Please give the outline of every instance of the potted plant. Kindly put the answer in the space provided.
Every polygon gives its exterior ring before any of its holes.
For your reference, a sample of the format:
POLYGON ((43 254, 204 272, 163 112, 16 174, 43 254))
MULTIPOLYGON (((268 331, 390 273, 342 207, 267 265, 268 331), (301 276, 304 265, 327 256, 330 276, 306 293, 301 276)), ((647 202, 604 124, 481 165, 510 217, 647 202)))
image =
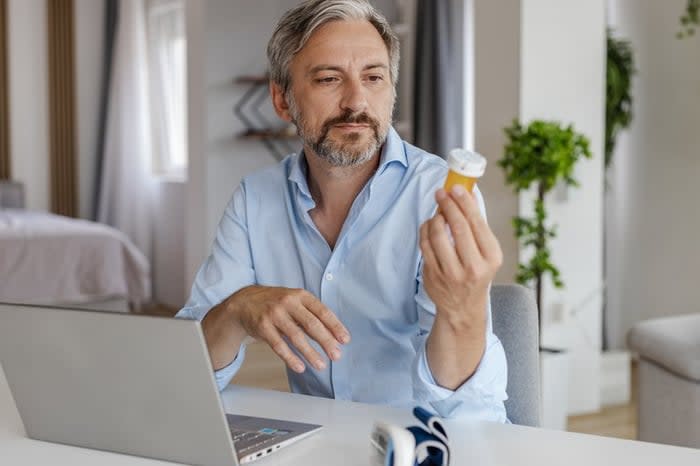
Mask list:
MULTIPOLYGON (((504 157, 497 163, 504 169, 507 184, 512 185, 516 193, 534 188, 537 194, 534 204, 534 217, 514 217, 513 222, 516 237, 523 248, 533 252, 529 260, 519 264, 516 279, 518 283, 534 287, 537 301, 540 338, 542 334, 542 287, 545 276, 549 275, 555 287, 560 288, 564 286, 559 270, 553 262, 548 244, 556 235, 556 225, 547 225, 547 214, 545 206, 545 196, 561 181, 570 187, 578 184, 573 175, 574 166, 582 157, 591 158, 588 139, 575 131, 571 125, 565 127, 557 122, 535 120, 524 126, 516 120, 505 131, 508 139, 504 157)), ((566 428, 568 401, 568 355, 562 350, 541 347, 542 426, 562 430, 566 428)))
POLYGON ((559 270, 552 262, 548 242, 556 236, 556 226, 546 226, 545 196, 561 181, 570 186, 578 186, 577 181, 573 177, 574 166, 581 157, 591 158, 588 139, 575 131, 571 125, 565 127, 557 122, 536 120, 525 126, 516 120, 511 126, 505 129, 508 140, 504 157, 497 163, 504 170, 507 184, 512 185, 516 193, 535 187, 537 195, 534 205, 534 218, 514 217, 513 222, 515 234, 522 246, 533 250, 533 255, 528 262, 519 264, 516 279, 518 283, 530 286, 534 284, 541 327, 541 299, 543 279, 546 274, 550 275, 555 287, 560 288, 564 286, 559 270))

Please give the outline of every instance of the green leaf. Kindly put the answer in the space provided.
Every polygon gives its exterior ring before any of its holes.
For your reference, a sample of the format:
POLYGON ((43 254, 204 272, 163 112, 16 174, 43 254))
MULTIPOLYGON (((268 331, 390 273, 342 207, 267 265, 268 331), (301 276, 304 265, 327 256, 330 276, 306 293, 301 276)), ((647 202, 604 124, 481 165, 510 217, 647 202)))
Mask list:
POLYGON ((700 26, 700 0, 687 0, 686 3, 685 8, 679 20, 681 27, 681 31, 677 32, 676 37, 679 39, 687 38, 695 35, 695 28, 700 26))
POLYGON ((632 77, 636 73, 631 45, 628 41, 614 38, 611 28, 607 30, 607 36, 606 98, 605 147, 605 166, 608 167, 612 161, 617 135, 623 129, 628 127, 632 120, 632 98, 631 91, 632 77))

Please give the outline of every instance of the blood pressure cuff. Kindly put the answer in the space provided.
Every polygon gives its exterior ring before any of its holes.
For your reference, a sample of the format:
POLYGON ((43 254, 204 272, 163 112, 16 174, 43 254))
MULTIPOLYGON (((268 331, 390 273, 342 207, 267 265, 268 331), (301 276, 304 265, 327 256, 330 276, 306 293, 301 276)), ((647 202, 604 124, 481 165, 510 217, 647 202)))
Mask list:
POLYGON ((449 466, 450 454, 447 433, 439 418, 433 415, 429 411, 417 406, 413 411, 414 416, 420 421, 419 425, 410 426, 406 428, 380 422, 376 424, 372 437, 372 442, 376 449, 374 464, 380 466, 449 466))
POLYGON ((421 421, 422 425, 415 426, 411 426, 407 428, 414 436, 416 445, 415 452, 415 466, 449 466, 449 444, 446 430, 438 418, 426 410, 420 407, 415 407, 413 413, 416 418, 421 421))

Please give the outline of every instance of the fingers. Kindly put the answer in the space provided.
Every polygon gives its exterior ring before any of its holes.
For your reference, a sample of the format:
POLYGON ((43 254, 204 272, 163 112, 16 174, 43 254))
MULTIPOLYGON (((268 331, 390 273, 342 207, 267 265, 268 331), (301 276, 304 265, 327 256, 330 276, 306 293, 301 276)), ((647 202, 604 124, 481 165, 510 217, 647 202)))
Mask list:
MULTIPOLYGON (((318 370, 322 370, 326 368, 326 363, 323 357, 312 347, 307 339, 307 336, 297 324, 290 317, 284 320, 279 327, 282 333, 286 336, 288 341, 296 348, 305 360, 309 362, 312 366, 318 370)), ((294 366, 289 366, 294 370, 296 370, 294 366)))
MULTIPOLYGON (((452 231, 460 258, 466 266, 467 261, 480 256, 492 265, 500 266, 502 259, 502 253, 499 242, 491 230, 481 212, 475 197, 464 190, 453 189, 448 196, 445 192, 438 201, 441 210, 445 211, 445 214, 452 231), (467 220, 466 227, 459 219, 458 211, 461 212, 461 217, 467 220), (470 230, 470 234, 461 235, 461 228, 470 230), (462 241, 457 240, 458 235, 462 237, 462 241), (450 209, 451 205, 459 210, 450 209), (447 218, 448 213, 454 216, 447 218)), ((440 190, 436 194, 437 199, 439 196, 440 190)))
POLYGON ((341 356, 340 343, 350 342, 350 333, 335 315, 312 294, 305 290, 276 288, 270 291, 275 295, 267 300, 266 310, 259 313, 248 321, 249 334, 256 334, 268 343, 275 353, 294 371, 303 372, 306 367, 302 358, 318 370, 327 368, 327 361, 312 344, 310 340, 317 342, 330 360, 338 360, 341 356), (298 355, 291 349, 297 349, 298 355))
POLYGON ((329 310, 326 306, 311 293, 304 293, 302 301, 303 307, 299 308, 294 315, 294 319, 300 324, 307 334, 322 347, 330 359, 334 361, 340 359, 341 353, 339 343, 344 344, 350 342, 350 333, 333 312, 329 310))
POLYGON ((304 372, 305 366, 303 362, 293 352, 281 336, 275 327, 271 325, 260 330, 260 337, 265 340, 271 348, 284 362, 289 368, 298 373, 304 372))
POLYGON ((428 274, 433 270, 440 270, 440 265, 430 242, 429 233, 429 228, 430 219, 421 225, 420 230, 420 246, 423 256, 424 274, 428 274))
POLYGON ((472 195, 466 195, 464 196, 457 196, 457 204, 465 215, 471 227, 474 237, 483 257, 490 263, 494 265, 500 266, 502 262, 502 252, 498 240, 490 228, 479 208, 476 198, 472 195))
POLYGON ((443 274, 450 276, 455 276, 459 275, 462 266, 448 235, 445 219, 442 214, 438 214, 428 222, 428 239, 437 260, 439 267, 443 274))
MULTIPOLYGON (((318 343, 331 360, 339 360, 341 353, 338 342, 329 329, 311 312, 305 309, 299 309, 290 315, 298 325, 297 330, 300 325, 305 334, 318 343)), ((294 341, 298 349, 302 350, 294 341)), ((313 359, 306 359, 313 362, 313 359)), ((313 364, 318 368, 318 364, 313 364)))
POLYGON ((481 253, 473 234, 472 228, 462 207, 462 204, 468 203, 467 194, 466 190, 457 191, 453 190, 449 196, 443 189, 436 191, 436 199, 439 205, 441 211, 450 227, 450 230, 453 236, 456 250, 462 265, 466 265, 481 258, 481 253))
POLYGON ((329 330, 337 341, 344 344, 349 343, 350 339, 350 333, 340 321, 335 314, 331 311, 318 299, 312 293, 307 293, 303 295, 302 302, 307 309, 312 312, 317 319, 323 326, 329 330))

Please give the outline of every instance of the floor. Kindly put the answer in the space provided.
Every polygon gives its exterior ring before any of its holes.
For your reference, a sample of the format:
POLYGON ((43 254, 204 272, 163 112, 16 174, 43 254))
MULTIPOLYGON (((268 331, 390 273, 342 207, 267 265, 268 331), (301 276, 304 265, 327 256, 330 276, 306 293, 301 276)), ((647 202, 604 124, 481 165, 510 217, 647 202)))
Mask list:
MULTIPOLYGON (((567 431, 629 439, 636 439, 636 394, 633 388, 631 402, 625 405, 605 407, 597 413, 569 417, 567 431)), ((257 342, 248 346, 246 361, 240 372, 236 376, 234 383, 238 384, 282 391, 289 391, 284 365, 268 346, 262 343, 257 342)), ((162 306, 155 306, 143 311, 151 315, 170 316, 174 315, 175 311, 162 306)), ((636 370, 635 363, 632 367, 632 387, 635 387, 636 370)))

